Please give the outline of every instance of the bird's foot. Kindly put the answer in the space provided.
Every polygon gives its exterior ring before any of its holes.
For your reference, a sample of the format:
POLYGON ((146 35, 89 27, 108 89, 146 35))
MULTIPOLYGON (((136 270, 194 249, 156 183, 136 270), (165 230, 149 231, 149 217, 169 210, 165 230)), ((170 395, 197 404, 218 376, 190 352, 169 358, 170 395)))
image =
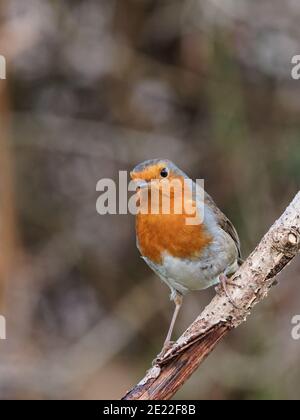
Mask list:
POLYGON ((242 309, 241 307, 237 305, 231 296, 228 290, 227 286, 231 286, 236 287, 241 289, 241 286, 229 280, 225 274, 221 274, 219 277, 220 283, 220 285, 215 288, 215 290, 218 295, 222 295, 222 291, 226 296, 234 308, 238 309, 242 309))
POLYGON ((174 343, 174 341, 169 341, 165 343, 161 351, 152 362, 152 366, 154 366, 158 364, 162 361, 166 353, 170 350, 174 343))

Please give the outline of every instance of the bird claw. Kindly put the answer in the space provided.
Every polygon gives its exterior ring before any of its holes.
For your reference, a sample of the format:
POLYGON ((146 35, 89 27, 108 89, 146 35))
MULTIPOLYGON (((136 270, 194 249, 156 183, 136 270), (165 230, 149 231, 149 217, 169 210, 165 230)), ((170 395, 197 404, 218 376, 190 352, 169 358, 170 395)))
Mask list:
POLYGON ((238 287, 240 289, 242 289, 243 288, 239 285, 231 281, 224 275, 220 275, 219 277, 220 281, 220 285, 218 285, 215 289, 216 293, 220 296, 224 293, 233 307, 238 310, 243 309, 237 305, 232 298, 229 293, 227 287, 227 285, 238 287))
POLYGON ((175 342, 173 341, 169 341, 168 343, 164 344, 164 345, 161 351, 152 362, 152 366, 154 366, 160 363, 163 359, 166 354, 171 348, 175 342))

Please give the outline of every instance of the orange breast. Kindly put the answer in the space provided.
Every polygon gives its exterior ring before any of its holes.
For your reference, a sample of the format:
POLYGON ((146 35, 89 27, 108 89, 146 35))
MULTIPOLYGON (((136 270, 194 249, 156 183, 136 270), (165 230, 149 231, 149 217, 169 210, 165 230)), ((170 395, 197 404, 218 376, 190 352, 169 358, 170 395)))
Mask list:
POLYGON ((180 258, 197 258, 208 244, 213 241, 203 224, 197 225, 190 225, 186 224, 186 217, 192 217, 184 214, 137 214, 136 229, 140 248, 143 255, 158 264, 162 262, 162 256, 163 252, 167 252, 172 256, 180 258))

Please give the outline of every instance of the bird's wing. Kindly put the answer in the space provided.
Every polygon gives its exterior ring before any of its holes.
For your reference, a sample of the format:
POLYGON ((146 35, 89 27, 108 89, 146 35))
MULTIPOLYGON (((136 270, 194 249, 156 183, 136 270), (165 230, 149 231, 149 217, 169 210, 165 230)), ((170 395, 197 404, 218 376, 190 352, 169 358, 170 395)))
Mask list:
POLYGON ((217 220, 217 222, 222 229, 231 236, 237 248, 240 261, 242 263, 241 248, 239 237, 237 232, 233 224, 232 223, 217 206, 211 196, 205 192, 204 195, 204 200, 205 204, 209 206, 215 215, 217 220))

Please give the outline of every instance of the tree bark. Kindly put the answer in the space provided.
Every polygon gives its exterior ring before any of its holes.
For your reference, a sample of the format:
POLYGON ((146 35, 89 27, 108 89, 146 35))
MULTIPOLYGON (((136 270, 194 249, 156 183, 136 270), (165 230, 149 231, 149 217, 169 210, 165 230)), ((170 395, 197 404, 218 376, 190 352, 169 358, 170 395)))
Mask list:
POLYGON ((214 349, 220 340, 232 329, 237 327, 246 320, 253 307, 267 296, 270 289, 274 283, 274 277, 282 271, 291 261, 300 250, 300 191, 283 214, 274 224, 255 249, 236 273, 231 280, 237 286, 227 286, 238 308, 232 306, 224 294, 217 295, 198 317, 160 360, 156 361, 153 367, 149 369, 144 378, 122 398, 125 400, 163 400, 170 399, 187 380, 203 361, 214 349))

